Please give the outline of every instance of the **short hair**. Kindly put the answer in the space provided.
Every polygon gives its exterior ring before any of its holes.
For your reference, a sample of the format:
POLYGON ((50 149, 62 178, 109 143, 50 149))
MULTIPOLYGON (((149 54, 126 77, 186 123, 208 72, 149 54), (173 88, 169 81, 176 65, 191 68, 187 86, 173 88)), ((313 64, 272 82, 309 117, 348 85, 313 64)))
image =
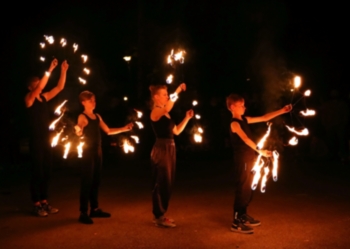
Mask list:
POLYGON ((86 100, 88 100, 92 98, 93 97, 95 97, 95 94, 89 91, 84 91, 80 93, 79 96, 79 101, 82 102, 86 100))
POLYGON ((244 98, 241 96, 237 94, 232 93, 232 94, 229 95, 226 99, 226 103, 227 109, 231 111, 230 108, 231 105, 237 102, 244 101, 244 98))
POLYGON ((167 90, 167 86, 165 85, 151 85, 149 88, 149 89, 151 93, 151 97, 153 100, 153 96, 157 94, 159 90, 163 89, 167 90))

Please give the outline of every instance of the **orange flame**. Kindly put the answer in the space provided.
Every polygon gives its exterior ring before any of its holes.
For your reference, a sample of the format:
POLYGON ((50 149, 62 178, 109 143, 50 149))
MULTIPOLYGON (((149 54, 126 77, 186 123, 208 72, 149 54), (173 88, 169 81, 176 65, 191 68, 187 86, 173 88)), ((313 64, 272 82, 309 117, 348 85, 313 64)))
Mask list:
POLYGON ((129 136, 134 139, 137 144, 139 143, 139 137, 137 136, 131 135, 133 136, 129 136))
POLYGON ((83 54, 83 55, 80 56, 83 58, 83 61, 85 64, 88 59, 88 56, 83 54))
POLYGON ((254 177, 251 186, 252 190, 254 190, 256 189, 261 176, 261 170, 264 164, 264 161, 260 158, 262 157, 260 153, 259 155, 252 170, 252 172, 254 175, 254 177))
POLYGON ((287 129, 292 132, 300 136, 305 136, 309 135, 309 132, 307 128, 304 128, 304 129, 300 131, 296 131, 294 127, 290 127, 286 125, 287 129))
POLYGON ((307 97, 311 95, 311 90, 307 90, 304 92, 304 96, 308 96, 307 97))
POLYGON ((86 80, 80 77, 78 77, 79 82, 85 85, 86 84, 86 80))
POLYGON ((78 158, 82 158, 83 148, 84 142, 80 142, 78 146, 77 147, 78 154, 78 158))
POLYGON ((271 128, 272 123, 268 123, 267 126, 268 124, 268 128, 266 133, 261 139, 257 145, 258 150, 259 149, 262 149, 267 138, 270 134, 271 128))
POLYGON ((65 151, 63 157, 64 158, 66 159, 70 149, 71 145, 71 144, 69 141, 65 146, 65 151))
POLYGON ((314 116, 316 114, 315 110, 312 110, 306 109, 306 111, 301 111, 300 114, 302 114, 304 116, 314 116))
POLYGON ((195 133, 194 136, 194 141, 197 143, 201 143, 202 142, 202 138, 201 134, 197 133, 195 133))
POLYGON ((74 43, 73 45, 73 49, 74 53, 78 50, 78 44, 74 43))
POLYGON ((62 118, 63 114, 62 115, 50 124, 49 128, 50 130, 54 130, 55 128, 56 123, 62 118))
POLYGON ((272 172, 273 180, 276 182, 278 178, 277 179, 278 167, 278 162, 279 154, 276 150, 272 152, 273 156, 273 168, 272 172))
POLYGON ((61 109, 63 106, 67 101, 68 100, 64 100, 63 103, 60 104, 56 109, 54 113, 57 115, 61 115, 62 111, 61 113, 61 109))
POLYGON ((139 117, 140 119, 143 115, 144 114, 140 111, 136 109, 133 109, 136 111, 138 119, 139 117))
POLYGON ((262 177, 261 184, 261 189, 260 189, 262 193, 264 193, 266 189, 267 176, 268 176, 270 169, 269 171, 269 167, 264 167, 264 176, 262 177))
POLYGON ((51 147, 53 147, 57 146, 58 142, 59 139, 61 134, 63 131, 62 129, 58 134, 57 132, 57 135, 53 138, 51 143, 51 147))
POLYGON ((124 151, 126 154, 130 152, 134 152, 134 148, 129 142, 129 141, 125 139, 123 143, 123 147, 124 151))
POLYGON ((198 105, 198 101, 197 100, 193 100, 192 104, 193 106, 197 106, 198 105))
POLYGON ((171 74, 167 77, 166 82, 167 84, 171 84, 173 81, 173 75, 171 74))
POLYGON ((294 135, 289 141, 289 145, 290 145, 294 146, 298 144, 298 140, 294 135))
POLYGON ((301 84, 301 77, 299 76, 295 76, 294 79, 294 88, 299 88, 301 84))
POLYGON ((134 122, 138 125, 139 129, 140 129, 144 128, 143 124, 141 122, 137 121, 134 122))
POLYGON ((84 68, 83 70, 88 76, 90 74, 90 70, 86 68, 84 68))

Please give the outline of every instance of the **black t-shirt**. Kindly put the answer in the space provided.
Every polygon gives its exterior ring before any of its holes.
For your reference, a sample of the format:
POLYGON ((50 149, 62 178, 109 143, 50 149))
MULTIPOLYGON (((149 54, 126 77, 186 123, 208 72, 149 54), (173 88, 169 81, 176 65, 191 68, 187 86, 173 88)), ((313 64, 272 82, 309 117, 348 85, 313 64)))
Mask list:
MULTIPOLYGON (((233 133, 230 125, 230 138, 232 146, 234 153, 237 152, 245 152, 250 151, 254 152, 254 150, 247 145, 239 136, 237 133, 233 133)), ((241 128, 249 138, 252 138, 252 133, 249 127, 247 120, 245 116, 242 116, 242 120, 236 118, 232 118, 231 123, 233 122, 237 122, 240 126, 241 128)))
POLYGON ((100 124, 100 120, 97 114, 95 114, 96 118, 97 119, 92 119, 87 115, 85 113, 81 113, 87 118, 88 122, 88 124, 84 127, 84 131, 83 135, 85 143, 84 147, 85 147, 88 149, 95 149, 101 147, 101 139, 100 124))

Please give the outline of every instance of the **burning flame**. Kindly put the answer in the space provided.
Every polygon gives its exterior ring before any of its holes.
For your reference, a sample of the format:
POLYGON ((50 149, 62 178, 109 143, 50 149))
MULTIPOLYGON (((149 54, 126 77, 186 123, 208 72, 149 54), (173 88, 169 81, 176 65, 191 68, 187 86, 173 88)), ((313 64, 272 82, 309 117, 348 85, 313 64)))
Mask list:
POLYGON ((82 150, 84 143, 85 142, 80 142, 80 143, 77 147, 78 154, 78 158, 82 158, 83 148, 82 150))
POLYGON ((173 75, 171 74, 167 77, 166 82, 167 84, 171 84, 173 80, 173 75))
POLYGON ((60 104, 56 109, 54 113, 57 115, 61 115, 62 111, 61 113, 61 109, 63 106, 67 101, 68 100, 64 100, 63 103, 60 104))
POLYGON ((131 138, 133 138, 138 145, 139 142, 139 137, 132 135, 131 138))
POLYGON ((80 83, 85 84, 86 84, 86 80, 80 77, 78 78, 80 83))
POLYGON ((198 101, 196 100, 195 99, 192 103, 193 106, 197 106, 198 105, 198 101))
POLYGON ((264 164, 264 161, 260 158, 262 157, 260 153, 259 155, 252 170, 253 174, 254 172, 254 177, 251 186, 252 190, 254 190, 256 189, 261 176, 261 170, 264 164))
POLYGON ((68 41, 64 38, 62 38, 60 42, 61 45, 62 43, 62 47, 66 46, 67 42, 68 41))
POLYGON ((45 57, 42 57, 41 55, 40 59, 41 61, 45 61, 45 57))
POLYGON ((123 101, 127 101, 128 99, 128 97, 126 95, 123 99, 125 100, 123 101))
POLYGON ((86 55, 81 55, 81 56, 83 59, 84 64, 88 59, 88 56, 86 55))
POLYGON ((310 133, 309 132, 307 128, 304 128, 304 129, 300 131, 296 131, 294 127, 290 127, 286 125, 286 126, 288 129, 290 131, 298 135, 302 136, 306 136, 310 133))
POLYGON ((184 55, 185 51, 181 51, 177 53, 174 55, 174 60, 176 61, 180 61, 181 64, 185 63, 184 62, 184 58, 183 53, 184 55))
POLYGON ((138 121, 136 121, 134 122, 138 125, 139 129, 142 129, 144 127, 142 123, 138 121))
POLYGON ((130 151, 130 152, 134 152, 134 147, 131 145, 130 145, 129 141, 125 139, 123 143, 123 147, 124 151, 126 154, 130 151))
POLYGON ((138 119, 139 118, 141 118, 143 114, 142 112, 135 109, 134 110, 136 111, 138 119))
POLYGON ((277 179, 278 163, 279 154, 276 150, 272 152, 273 156, 273 168, 272 173, 273 179, 276 183, 277 179))
POLYGON ((45 74, 48 78, 50 76, 50 72, 46 71, 45 74))
POLYGON ((65 151, 63 157, 64 158, 66 159, 70 149, 71 145, 71 144, 69 141, 65 146, 65 151))
POLYGON ((131 56, 124 56, 123 59, 128 62, 131 60, 131 56))
POLYGON ((41 42, 43 43, 40 43, 41 48, 44 48, 45 47, 45 43, 41 42))
POLYGON ((83 70, 88 76, 90 74, 90 70, 86 68, 84 68, 83 70))
POLYGON ((194 141, 197 143, 201 143, 202 142, 202 138, 201 134, 197 133, 195 133, 194 136, 194 141))
POLYGON ((298 144, 298 140, 294 135, 289 141, 289 145, 290 145, 294 146, 298 144))
POLYGON ((299 88, 301 84, 301 77, 297 76, 295 76, 294 79, 294 88, 299 88))
POLYGON ((53 44, 54 42, 54 40, 53 36, 49 36, 45 35, 44 36, 46 40, 49 44, 53 44))
POLYGON ((172 59, 174 50, 172 48, 171 53, 168 57, 167 59, 167 63, 171 65, 172 63, 172 59))
POLYGON ((53 121, 49 127, 50 130, 54 130, 55 128, 56 123, 63 117, 63 113, 61 116, 54 121, 53 121))
POLYGON ((198 131, 199 133, 203 133, 204 132, 202 128, 200 127, 199 126, 198 131))
POLYGON ((74 53, 78 50, 78 44, 74 43, 73 45, 73 49, 74 53))
POLYGON ((196 114, 195 117, 196 119, 200 119, 202 117, 200 115, 196 114))
POLYGON ((301 111, 300 114, 304 116, 314 116, 316 114, 315 110, 312 110, 306 109, 306 111, 301 111))
POLYGON ((264 167, 264 173, 265 173, 261 181, 261 192, 264 193, 266 189, 267 176, 268 176, 270 169, 269 171, 269 167, 264 167))
POLYGON ((268 128, 266 133, 262 138, 257 145, 258 150, 259 149, 262 149, 266 140, 270 133, 271 129, 271 127, 272 123, 268 123, 267 126, 268 124, 268 128))
POLYGON ((63 131, 62 129, 58 134, 57 132, 57 134, 52 140, 51 147, 53 147, 57 146, 58 142, 60 136, 63 131))
POLYGON ((304 96, 308 96, 307 97, 311 95, 311 90, 306 90, 304 94, 304 96))

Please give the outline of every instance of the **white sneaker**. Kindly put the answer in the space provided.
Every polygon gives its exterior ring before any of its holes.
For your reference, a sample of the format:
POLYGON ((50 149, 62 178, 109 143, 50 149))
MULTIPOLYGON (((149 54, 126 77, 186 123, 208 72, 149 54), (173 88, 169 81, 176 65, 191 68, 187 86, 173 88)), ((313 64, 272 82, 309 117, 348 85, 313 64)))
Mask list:
POLYGON ((155 219, 155 225, 157 226, 169 228, 173 228, 177 226, 176 225, 173 221, 172 223, 171 220, 174 221, 174 220, 166 218, 166 217, 163 216, 157 219, 155 219))

